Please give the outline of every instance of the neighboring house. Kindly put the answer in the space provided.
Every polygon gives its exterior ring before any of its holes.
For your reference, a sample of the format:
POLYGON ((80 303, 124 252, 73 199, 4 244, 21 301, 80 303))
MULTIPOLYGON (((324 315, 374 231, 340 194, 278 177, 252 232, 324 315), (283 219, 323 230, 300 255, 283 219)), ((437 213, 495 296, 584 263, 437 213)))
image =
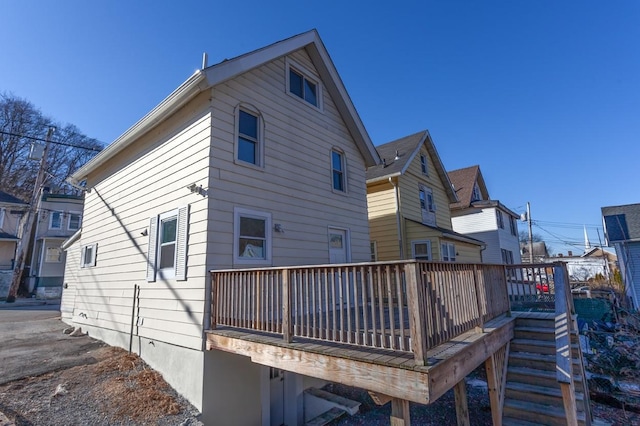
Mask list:
POLYGON ((640 310, 640 204, 632 204, 628 205, 601 207, 605 231, 605 235, 608 246, 615 248, 618 261, 619 268, 624 281, 626 294, 631 301, 633 306, 636 310, 640 310))
POLYGON ((65 242, 67 260, 61 309, 63 320, 114 346, 132 347, 176 389, 201 410, 206 424, 268 424, 272 405, 279 406, 287 424, 297 424, 302 412, 302 392, 312 379, 255 364, 250 358, 213 350, 205 351, 204 331, 210 326, 210 270, 219 269, 369 261, 369 250, 365 169, 380 162, 376 151, 319 36, 314 30, 198 71, 108 147, 71 176, 71 183, 86 185, 82 230, 65 242), (132 301, 135 295, 135 324, 132 320, 132 301))
POLYGON ((578 282, 583 283, 595 278, 599 275, 603 277, 609 276, 609 260, 606 254, 603 258, 603 251, 593 248, 581 255, 574 255, 572 251, 568 251, 567 255, 560 253, 556 256, 547 258, 543 261, 547 263, 562 262, 566 264, 569 277, 572 282, 578 282))
POLYGON ((367 171, 367 195, 371 241, 371 260, 381 261, 413 258, 427 260, 473 263, 481 263, 481 250, 484 246, 483 242, 471 237, 463 235, 453 230, 451 220, 450 204, 458 201, 437 151, 427 130, 376 147, 383 160, 383 164, 371 167, 367 171))
MULTIPOLYGON (((533 254, 533 263, 544 263, 546 259, 550 257, 548 250, 544 241, 538 242, 532 242, 533 254)), ((530 246, 528 242, 522 243, 521 241, 520 246, 521 259, 523 264, 531 264, 530 246)))
POLYGON ((39 200, 37 208, 33 231, 34 239, 30 245, 31 251, 26 263, 30 266, 27 284, 30 293, 35 293, 38 298, 57 298, 61 296, 65 266, 66 254, 61 248, 62 243, 81 228, 84 195, 50 193, 46 187, 39 200))
POLYGON ((14 266, 17 245, 19 240, 19 229, 22 217, 28 208, 28 204, 13 196, 0 190, 0 298, 4 298, 7 296, 12 278, 14 266))
POLYGON ((457 196, 458 201, 451 204, 452 225, 455 231, 484 242, 487 246, 482 252, 482 262, 496 264, 521 264, 521 259, 517 223, 519 216, 497 200, 491 199, 479 166, 475 165, 470 167, 447 172, 457 196))

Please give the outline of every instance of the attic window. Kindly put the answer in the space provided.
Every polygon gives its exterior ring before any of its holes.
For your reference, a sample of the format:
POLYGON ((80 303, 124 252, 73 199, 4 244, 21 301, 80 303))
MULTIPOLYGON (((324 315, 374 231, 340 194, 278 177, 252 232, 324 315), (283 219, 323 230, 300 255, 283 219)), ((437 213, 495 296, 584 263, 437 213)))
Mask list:
POLYGON ((292 65, 287 60, 287 85, 288 93, 296 97, 317 108, 321 109, 321 85, 315 78, 311 77, 311 73, 304 70, 304 68, 298 65, 292 65))
POLYGON ((422 154, 420 155, 421 167, 421 171, 423 175, 428 176, 428 163, 426 155, 422 154))
POLYGON ((481 196, 480 190, 477 184, 474 184, 472 195, 472 200, 470 201, 478 201, 482 199, 481 196))

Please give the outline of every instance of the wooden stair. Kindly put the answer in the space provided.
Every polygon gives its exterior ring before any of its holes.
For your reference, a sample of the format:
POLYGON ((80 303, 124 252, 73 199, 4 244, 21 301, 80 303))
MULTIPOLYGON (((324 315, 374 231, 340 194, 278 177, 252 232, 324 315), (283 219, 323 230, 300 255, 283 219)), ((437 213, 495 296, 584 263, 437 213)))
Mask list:
MULTIPOLYGON (((503 426, 567 425, 561 389, 556 377, 556 355, 554 323, 553 318, 516 318, 514 337, 510 345, 503 411, 503 426)), ((571 336, 573 360, 573 372, 578 425, 590 426, 590 421, 588 393, 581 358, 578 335, 571 336)))

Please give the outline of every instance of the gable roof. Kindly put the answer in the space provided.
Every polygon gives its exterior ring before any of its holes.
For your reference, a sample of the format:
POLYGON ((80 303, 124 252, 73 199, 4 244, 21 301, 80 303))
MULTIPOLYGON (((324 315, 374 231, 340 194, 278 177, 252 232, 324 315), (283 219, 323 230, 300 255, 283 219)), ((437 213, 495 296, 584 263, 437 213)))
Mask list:
POLYGON ((0 203, 15 204, 28 205, 25 202, 12 195, 7 193, 3 191, 0 191, 0 203))
POLYGON ((442 182, 451 203, 458 201, 448 176, 428 130, 423 131, 380 145, 377 148, 379 154, 382 159, 382 163, 368 168, 366 172, 366 179, 367 183, 371 183, 402 175, 406 172, 412 162, 416 157, 423 145, 425 146, 433 162, 437 173, 442 182))
POLYGON ((450 205, 451 209, 467 208, 471 206, 474 185, 477 183, 484 199, 490 199, 488 191, 483 177, 478 165, 468 167, 448 172, 448 175, 459 201, 450 205))
POLYGON ((309 31, 211 66, 197 71, 140 120, 73 174, 69 179, 76 184, 81 181, 91 172, 123 150, 141 136, 155 127, 200 93, 212 87, 274 60, 304 48, 307 52, 317 70, 326 89, 332 98, 339 112, 364 159, 367 166, 378 164, 381 160, 375 148, 317 31, 314 29, 309 31))

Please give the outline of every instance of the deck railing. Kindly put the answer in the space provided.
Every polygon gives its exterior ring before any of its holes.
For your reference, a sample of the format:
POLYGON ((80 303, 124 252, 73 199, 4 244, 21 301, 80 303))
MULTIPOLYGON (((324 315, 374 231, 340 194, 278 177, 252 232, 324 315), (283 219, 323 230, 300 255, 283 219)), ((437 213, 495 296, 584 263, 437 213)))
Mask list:
POLYGON ((211 329, 223 326, 280 334, 289 343, 295 336, 368 347, 382 348, 414 353, 417 365, 425 365, 428 350, 509 311, 507 277, 504 266, 412 261, 407 261, 235 270, 212 270, 212 306, 211 329))
POLYGON ((554 264, 523 264, 519 265, 506 265, 505 267, 509 299, 513 310, 531 310, 554 311, 555 290, 554 269, 554 264))

